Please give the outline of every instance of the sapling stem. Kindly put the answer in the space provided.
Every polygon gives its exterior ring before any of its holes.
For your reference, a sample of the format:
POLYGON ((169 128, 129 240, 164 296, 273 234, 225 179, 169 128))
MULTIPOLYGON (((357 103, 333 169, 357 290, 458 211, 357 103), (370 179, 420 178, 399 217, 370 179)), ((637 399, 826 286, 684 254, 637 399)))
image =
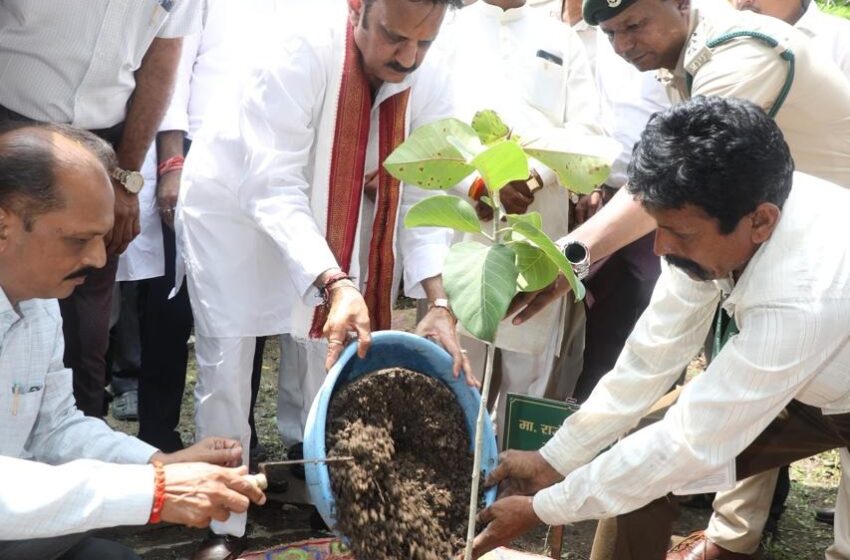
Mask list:
MULTIPOLYGON (((473 546, 475 535, 478 500, 483 442, 485 414, 487 414, 487 405, 495 356, 495 346, 493 342, 486 342, 486 351, 484 378, 482 384, 481 402, 479 407, 476 424, 473 467, 467 536, 464 560, 472 560, 473 546)), ((498 226, 501 218, 501 214, 498 197, 498 192, 493 192, 492 196, 494 201, 493 232, 493 241, 497 243, 501 242, 502 231, 498 226)))

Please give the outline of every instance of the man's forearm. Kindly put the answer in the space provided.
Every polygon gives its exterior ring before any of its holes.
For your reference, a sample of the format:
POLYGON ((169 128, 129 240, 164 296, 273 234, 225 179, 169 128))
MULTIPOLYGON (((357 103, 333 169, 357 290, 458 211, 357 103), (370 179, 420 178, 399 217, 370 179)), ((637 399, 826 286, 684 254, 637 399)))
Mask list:
POLYGON ((169 103, 176 79, 176 73, 182 46, 182 39, 162 39, 158 38, 153 41, 146 54, 139 69, 135 72, 136 86, 128 108, 121 141, 117 151, 119 166, 125 169, 139 170, 152 143, 169 103))
POLYGON ((583 224, 570 233, 569 238, 581 241, 587 245, 592 262, 596 262, 654 230, 655 222, 651 217, 623 186, 614 197, 595 214, 583 224))
POLYGON ((444 288, 441 275, 437 275, 423 280, 420 282, 426 294, 427 299, 433 302, 435 299, 448 298, 444 288))
POLYGON ((184 144, 185 132, 181 130, 170 130, 159 132, 156 136, 157 159, 160 164, 175 156, 184 156, 184 144))

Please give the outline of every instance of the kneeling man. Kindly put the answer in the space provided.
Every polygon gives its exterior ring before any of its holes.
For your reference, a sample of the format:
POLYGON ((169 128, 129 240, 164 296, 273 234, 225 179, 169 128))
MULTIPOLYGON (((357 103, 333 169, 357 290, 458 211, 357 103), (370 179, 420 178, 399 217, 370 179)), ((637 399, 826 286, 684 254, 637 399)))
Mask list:
POLYGON ((207 526, 212 519, 222 520, 248 509, 249 501, 264 502, 264 496, 245 476, 247 468, 227 468, 207 463, 237 464, 243 452, 238 441, 212 437, 179 452, 166 454, 137 439, 111 430, 102 420, 85 416, 75 406, 71 371, 62 364, 64 348, 62 325, 57 299, 65 297, 107 261, 104 238, 113 226, 113 191, 108 172, 115 167, 115 155, 107 144, 90 133, 61 125, 26 125, 0 134, 0 389, 0 520, 0 560, 139 560, 136 554, 120 545, 87 536, 86 531, 120 525, 142 525, 162 520, 192 526, 207 526))
POLYGON ((554 525, 618 516, 612 530, 596 536, 594 559, 665 559, 676 504, 667 494, 729 487, 734 480, 850 443, 850 247, 845 220, 850 210, 850 191, 797 172, 780 129, 762 110, 745 100, 698 97, 652 117, 629 165, 629 190, 657 222, 655 252, 664 258, 663 269, 650 305, 636 326, 613 370, 604 376, 588 400, 539 452, 508 452, 489 483, 501 482, 503 498, 479 515, 487 526, 475 541, 477 556, 543 522, 554 525), (600 452, 630 430, 677 379, 681 371, 700 350, 720 304, 740 328, 703 373, 688 384, 662 420, 633 433, 599 456, 600 452))

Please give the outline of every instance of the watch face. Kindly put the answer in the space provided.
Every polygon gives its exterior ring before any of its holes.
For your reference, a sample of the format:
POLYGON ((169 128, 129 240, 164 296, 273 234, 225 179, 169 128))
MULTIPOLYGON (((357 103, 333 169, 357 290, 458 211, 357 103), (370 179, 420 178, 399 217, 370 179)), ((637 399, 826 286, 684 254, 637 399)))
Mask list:
POLYGON ((587 257, 587 250, 582 244, 573 242, 566 245, 564 249, 564 253, 568 261, 572 264, 581 264, 587 257))
POLYGON ((135 194, 140 192, 144 185, 144 179, 140 172, 129 172, 126 177, 124 184, 125 188, 130 192, 135 194))

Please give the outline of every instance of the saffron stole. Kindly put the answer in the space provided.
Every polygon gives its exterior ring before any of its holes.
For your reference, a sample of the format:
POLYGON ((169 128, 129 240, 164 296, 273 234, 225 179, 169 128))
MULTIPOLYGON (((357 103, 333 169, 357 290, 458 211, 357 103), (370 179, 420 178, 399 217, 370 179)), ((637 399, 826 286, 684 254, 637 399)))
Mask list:
MULTIPOLYGON (((327 219, 326 240, 341 269, 347 272, 350 268, 355 238, 360 215, 364 184, 365 162, 370 129, 372 102, 370 86, 361 64, 350 24, 347 31, 345 60, 338 104, 330 174, 327 219)), ((390 329, 392 305, 391 297, 395 265, 394 246, 397 212, 400 200, 400 183, 379 164, 376 209, 369 248, 367 281, 363 296, 368 307, 372 331, 390 329)), ((405 119, 410 90, 407 89, 385 100, 379 108, 379 160, 381 164, 405 138, 405 119)), ((323 305, 315 309, 310 332, 312 338, 321 338, 328 311, 323 305)))

